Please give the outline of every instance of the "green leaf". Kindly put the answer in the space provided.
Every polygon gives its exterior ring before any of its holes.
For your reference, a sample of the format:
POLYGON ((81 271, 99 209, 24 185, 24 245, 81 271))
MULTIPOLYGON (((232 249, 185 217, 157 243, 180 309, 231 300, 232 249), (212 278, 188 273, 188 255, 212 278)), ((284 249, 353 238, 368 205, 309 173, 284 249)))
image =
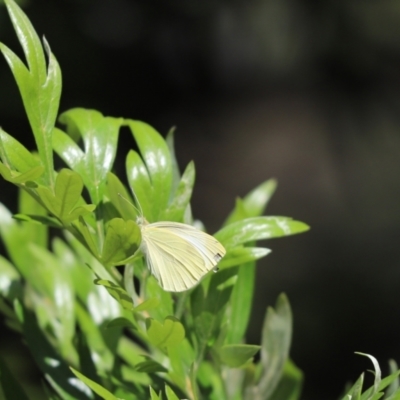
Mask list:
MULTIPOLYGON (((14 213, 13 218, 19 221, 25 222, 29 222, 36 225, 40 225, 61 229, 63 228, 63 225, 55 218, 49 216, 33 215, 19 214, 15 214, 14 213)), ((31 230, 34 234, 35 230, 32 225, 31 230)))
POLYGON ((80 199, 83 188, 83 183, 81 177, 75 172, 68 169, 62 169, 56 179, 54 193, 47 187, 39 186, 36 190, 41 200, 48 210, 61 221, 65 225, 75 220, 80 216, 94 210, 95 206, 93 205, 86 205, 75 207, 80 199))
POLYGON ((18 286, 19 286, 18 282, 21 280, 20 275, 16 269, 7 259, 0 255, 0 295, 12 301, 15 298, 17 293, 15 291, 18 286))
POLYGON ((119 328, 125 328, 136 329, 135 325, 129 320, 127 318, 121 317, 117 317, 119 318, 116 318, 107 323, 106 327, 109 329, 118 327, 119 328))
POLYGON ((107 195, 110 200, 119 213, 121 217, 127 220, 136 220, 137 214, 130 195, 122 183, 117 176, 110 172, 107 175, 107 195))
POLYGON ((358 379, 342 398, 341 400, 360 400, 364 379, 364 374, 361 374, 361 375, 358 379))
POLYGON ((238 221, 246 218, 259 216, 263 214, 268 203, 274 193, 276 189, 277 183, 275 179, 271 179, 265 182, 264 182, 258 186, 245 196, 243 200, 239 198, 237 199, 235 208, 229 216, 224 224, 224 226, 238 221))
POLYGON ((14 171, 8 169, 4 164, 0 163, 0 172, 4 179, 12 183, 17 185, 21 185, 25 184, 26 187, 35 187, 38 185, 34 181, 36 180, 43 174, 44 168, 40 166, 35 167, 28 171, 21 173, 14 171))
POLYGON ((108 280, 100 279, 95 279, 94 282, 96 285, 100 285, 105 287, 112 297, 113 297, 120 303, 122 307, 130 311, 134 311, 134 306, 133 302, 131 298, 125 290, 116 284, 108 280))
MULTIPOLYGON (((194 308, 194 327, 199 339, 203 344, 214 339, 218 336, 224 313, 232 292, 233 287, 229 280, 237 273, 236 269, 232 268, 230 269, 224 270, 212 275, 210 281, 207 296, 204 301, 202 308, 194 308)), ((191 301, 193 309, 193 302, 195 298, 192 298, 191 301)), ((197 292, 200 297, 202 292, 197 292)))
MULTIPOLYGON (((241 265, 257 260, 266 256, 271 253, 270 249, 266 248, 248 247, 239 246, 229 250, 223 258, 218 264, 218 268, 222 269, 239 265, 241 265)), ((244 265, 243 268, 247 268, 244 265)))
POLYGON ((90 226, 81 215, 77 220, 72 223, 73 230, 70 228, 74 235, 79 241, 82 244, 87 248, 96 259, 100 258, 98 241, 98 237, 90 226))
POLYGON ((146 361, 141 362, 137 364, 136 363, 135 370, 145 373, 150 373, 169 372, 167 371, 169 370, 159 363, 155 361, 149 357, 145 357, 146 361))
POLYGON ((34 180, 39 179, 39 182, 43 182, 39 177, 43 174, 44 168, 41 164, 40 160, 30 152, 17 140, 0 128, 0 157, 4 164, 1 164, 0 171, 4 179, 14 183, 23 183, 29 180, 34 180))
MULTIPOLYGON (((151 275, 147 275, 145 286, 145 298, 155 298, 159 300, 159 306, 155 308, 151 308, 149 311, 150 316, 155 319, 162 321, 169 315, 174 315, 173 304, 171 292, 164 291, 159 285, 155 278, 151 275)), ((150 274, 149 273, 146 265, 143 268, 146 274, 150 274)))
POLYGON ((269 400, 299 400, 301 394, 303 379, 303 374, 301 370, 295 366, 294 362, 287 360, 284 367, 282 376, 275 391, 273 393, 269 400))
MULTIPOLYGON (((246 331, 252 308, 252 303, 254 290, 255 270, 255 261, 269 254, 271 250, 264 248, 249 247, 255 244, 250 242, 244 247, 240 246, 229 250, 225 256, 219 264, 220 268, 237 265, 240 265, 237 280, 235 284, 228 309, 228 318, 230 322, 230 328, 227 335, 226 342, 230 344, 238 343, 242 342, 246 331)), ((257 187, 245 196, 244 200, 238 199, 234 210, 228 218, 225 225, 233 223, 247 218, 260 216, 264 211, 266 206, 274 192, 276 187, 276 182, 273 180, 268 180, 257 187)))
POLYGON ((261 359, 261 373, 258 384, 246 390, 246 399, 251 399, 256 400, 269 398, 277 387, 278 383, 282 377, 284 366, 288 358, 289 351, 292 333, 292 315, 289 303, 287 297, 282 293, 278 298, 275 309, 269 307, 265 319, 262 332, 261 359))
POLYGON ((110 392, 106 389, 97 383, 88 378, 76 370, 74 368, 70 367, 71 371, 84 383, 104 400, 121 400, 116 397, 110 392))
POLYGON ((380 390, 381 376, 381 372, 378 361, 377 362, 376 358, 368 354, 363 353, 359 352, 355 352, 355 355, 356 354, 367 357, 372 361, 375 370, 374 377, 375 375, 373 388, 372 388, 365 392, 361 398, 363 400, 371 400, 375 394, 379 392, 380 390))
POLYGON ((81 331, 77 331, 76 334, 75 341, 78 353, 79 359, 79 365, 82 373, 90 379, 95 381, 99 381, 100 377, 98 376, 94 362, 92 358, 91 351, 88 345, 85 335, 81 331))
POLYGON ((25 392, 1 358, 0 359, 0 398, 3 400, 12 400, 16 399, 21 400, 29 400, 25 392))
POLYGON ((398 399, 400 395, 400 391, 397 394, 392 392, 392 384, 394 383, 395 386, 398 385, 398 378, 400 374, 400 370, 397 370, 388 376, 381 380, 381 373, 379 365, 376 359, 372 356, 367 354, 356 352, 356 354, 362 355, 368 357, 372 362, 374 366, 374 373, 375 377, 374 381, 374 385, 364 392, 361 397, 361 400, 376 400, 384 396, 383 390, 389 386, 389 387, 385 396, 385 399, 392 399, 390 400, 398 399))
POLYGON ((309 229, 307 225, 299 221, 292 220, 291 218, 285 217, 253 217, 238 221, 233 223, 219 230, 214 236, 218 240, 224 245, 227 250, 248 242, 285 236, 303 232, 309 229))
POLYGON ((207 400, 218 400, 227 399, 226 392, 226 388, 220 374, 216 372, 214 365, 207 361, 204 361, 200 364, 197 375, 200 386, 206 389, 206 393, 208 393, 207 400))
POLYGON ((190 162, 184 172, 180 181, 177 189, 174 194, 174 196, 168 207, 162 217, 163 220, 170 221, 184 222, 184 215, 185 211, 189 205, 192 194, 194 184, 195 180, 195 170, 194 163, 190 162))
POLYGON ((94 204, 98 205, 103 199, 107 175, 111 169, 115 159, 119 130, 123 120, 120 118, 104 117, 100 112, 81 108, 75 108, 63 113, 58 120, 63 124, 65 124, 68 135, 58 129, 54 131, 53 147, 56 152, 70 168, 74 170, 80 174, 94 204), (83 142, 84 152, 74 143, 81 138, 83 142))
POLYGON ((4 44, 0 44, 0 49, 10 67, 19 88, 26 112, 33 132, 40 157, 45 169, 44 179, 48 186, 53 186, 53 157, 51 144, 52 140, 52 134, 58 109, 61 92, 61 72, 59 66, 46 41, 44 39, 44 46, 49 59, 47 68, 43 50, 38 37, 28 18, 14 1, 6 0, 6 5, 29 67, 29 71, 21 60, 4 44))
MULTIPOLYGON (((396 376, 390 384, 386 392, 386 399, 390 398, 390 396, 395 394, 398 390, 400 386, 400 382, 398 376, 400 372, 397 363, 393 360, 389 360, 389 364, 391 375, 389 376, 396 376)), ((399 392, 399 396, 400 398, 400 394, 399 392)))
POLYGON ((176 395, 168 385, 165 386, 166 397, 167 395, 167 400, 179 400, 179 399, 176 395))
POLYGON ((157 298, 151 298, 147 299, 135 307, 135 312, 138 312, 151 310, 157 308, 160 304, 160 300, 157 298))
POLYGON ((157 394, 151 386, 149 387, 150 391, 151 400, 162 400, 157 394))
MULTIPOLYGON (((19 211, 24 214, 34 214, 40 218, 48 218, 45 208, 41 206, 39 202, 34 199, 27 191, 19 189, 19 211)), ((40 247, 47 247, 48 243, 48 228, 40 223, 35 223, 30 226, 27 230, 30 237, 28 240, 29 242, 34 243, 40 247)))
POLYGON ((91 310, 91 314, 77 301, 75 310, 77 320, 80 329, 85 337, 92 354, 97 356, 92 358, 99 374, 105 373, 109 373, 115 364, 115 358, 117 346, 121 336, 121 328, 109 329, 102 329, 108 320, 121 315, 120 307, 115 307, 115 301, 105 291, 104 301, 105 305, 104 309, 93 306, 89 302, 88 306, 91 310), (109 308, 107 303, 110 299, 114 301, 114 308, 109 308))
MULTIPOLYGON (((195 351, 187 338, 186 338, 177 346, 170 346, 168 349, 168 355, 170 363, 172 370, 169 374, 170 380, 183 390, 188 389, 189 385, 189 375, 196 357, 195 351)), ((194 389, 192 388, 187 391, 191 391, 194 389)))
POLYGON ((172 127, 168 132, 165 140, 169 150, 171 159, 172 173, 173 176, 171 189, 171 193, 175 193, 180 181, 180 171, 178 163, 176 157, 175 153, 174 138, 175 127, 172 127))
POLYGON ((33 315, 19 304, 19 311, 25 339, 28 347, 36 363, 42 372, 48 377, 51 384, 56 391, 66 393, 69 397, 62 397, 68 399, 85 400, 93 398, 86 388, 82 388, 82 385, 77 384, 74 378, 65 362, 56 352, 44 336, 33 315))
POLYGON ((127 259, 131 258, 135 254, 139 247, 141 239, 140 229, 134 221, 130 220, 126 221, 121 218, 114 218, 108 223, 106 233, 103 250, 101 257, 102 262, 107 266, 118 265, 125 264, 127 259))
POLYGON ((166 317, 163 324, 151 318, 146 319, 147 335, 150 343, 158 347, 163 348, 170 346, 175 346, 181 343, 185 336, 185 330, 183 326, 178 319, 171 316, 166 317))
POLYGON ((40 321, 43 321, 51 326, 58 343, 59 350, 63 356, 67 357, 72 360, 75 355, 75 351, 72 344, 72 340, 75 334, 75 324, 74 303, 75 295, 68 269, 51 253, 46 249, 35 246, 33 243, 28 245, 31 258, 28 267, 36 266, 31 273, 36 274, 35 282, 39 284, 35 289, 45 298, 39 301, 35 302, 36 313, 40 321))
POLYGON ((74 292, 68 271, 63 266, 58 259, 45 249, 29 242, 30 238, 29 228, 28 224, 18 224, 11 216, 7 209, 0 205, 0 233, 7 248, 9 256, 21 274, 40 296, 36 296, 31 300, 35 300, 35 308, 40 315, 44 317, 52 328, 59 342, 60 350, 63 352, 73 354, 73 350, 71 350, 71 340, 74 333, 74 292))
POLYGON ((222 363, 232 368, 237 368, 241 366, 251 360, 254 355, 259 351, 261 347, 256 345, 240 344, 231 344, 222 346, 217 352, 220 359, 222 363))
POLYGON ((127 160, 127 174, 129 183, 139 201, 145 216, 149 222, 154 222, 160 219, 169 202, 172 184, 172 167, 171 156, 167 145, 165 141, 157 131, 149 125, 143 122, 134 120, 126 120, 126 125, 131 129, 140 151, 140 156, 135 152, 131 151, 128 155, 127 160))
POLYGON ((256 267, 255 262, 244 264, 238 268, 238 273, 236 282, 231 296, 230 307, 228 308, 228 312, 230 324, 230 328, 227 335, 226 342, 228 344, 240 343, 245 335, 252 308, 252 304, 256 267))

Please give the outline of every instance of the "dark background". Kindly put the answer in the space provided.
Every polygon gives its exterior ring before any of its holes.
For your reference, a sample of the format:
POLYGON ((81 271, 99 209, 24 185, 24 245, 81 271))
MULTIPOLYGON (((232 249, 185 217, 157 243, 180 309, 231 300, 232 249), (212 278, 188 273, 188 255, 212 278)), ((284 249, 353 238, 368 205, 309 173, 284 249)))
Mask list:
MULTIPOLYGON (((400 97, 400 2, 396 0, 135 0, 32 0, 23 2, 24 8, 39 34, 45 35, 62 68, 64 86, 60 112, 76 106, 98 109, 106 115, 129 117, 146 121, 164 134, 175 124, 177 155, 182 167, 193 158, 197 167, 197 182, 193 202, 194 213, 213 231, 217 229, 233 206, 235 197, 244 195, 256 185, 273 176, 279 181, 278 190, 270 204, 268 214, 290 216, 310 224, 313 230, 300 236, 267 242, 274 252, 259 264, 254 306, 248 341, 259 344, 262 321, 267 305, 273 305, 278 294, 284 290, 288 295, 294 311, 294 335, 291 357, 305 373, 304 400, 337 399, 348 380, 355 380, 362 371, 373 367, 369 361, 352 353, 358 350, 377 356, 385 373, 389 357, 400 361, 400 312, 399 299, 400 277, 400 97)), ((29 127, 15 83, 5 61, 0 61, 0 125, 32 148, 29 127)), ((4 7, 0 6, 0 40, 21 54, 17 41, 4 7)), ((1 182, 1 200, 13 209, 12 187, 1 182)), ((20 372, 30 377, 26 366, 20 372)))

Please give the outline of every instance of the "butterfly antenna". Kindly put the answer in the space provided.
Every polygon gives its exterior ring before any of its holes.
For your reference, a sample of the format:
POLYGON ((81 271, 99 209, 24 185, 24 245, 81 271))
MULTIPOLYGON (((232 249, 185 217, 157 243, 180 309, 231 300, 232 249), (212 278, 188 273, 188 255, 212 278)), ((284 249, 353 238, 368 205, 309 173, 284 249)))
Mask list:
POLYGON ((131 186, 131 191, 133 195, 135 203, 136 203, 138 207, 136 208, 138 212, 141 217, 144 217, 143 210, 140 203, 138 198, 133 188, 131 186))
POLYGON ((142 217, 143 216, 143 212, 139 202, 135 194, 134 195, 134 200, 138 205, 138 207, 136 207, 136 205, 123 196, 121 193, 118 193, 118 196, 121 198, 134 208, 136 213, 142 217))

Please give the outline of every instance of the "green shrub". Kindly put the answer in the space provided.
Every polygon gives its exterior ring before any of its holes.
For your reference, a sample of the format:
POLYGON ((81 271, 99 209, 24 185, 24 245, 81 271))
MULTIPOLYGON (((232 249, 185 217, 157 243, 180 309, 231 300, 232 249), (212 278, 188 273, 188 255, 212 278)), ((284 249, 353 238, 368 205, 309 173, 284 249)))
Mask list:
MULTIPOLYGON (((57 115, 61 93, 61 70, 46 40, 42 45, 30 22, 13 0, 6 0, 5 4, 26 58, 27 67, 6 45, 0 43, 0 48, 16 80, 38 151, 32 152, 0 127, 0 172, 3 178, 19 188, 19 213, 13 216, 4 205, 0 205, 0 232, 8 257, 0 256, 0 308, 9 329, 22 337, 43 376, 45 398, 50 399, 203 399, 294 400, 300 397, 303 374, 288 357, 293 326, 290 306, 285 294, 278 298, 275 308, 266 311, 261 346, 244 343, 252 302, 256 262, 271 250, 256 246, 256 241, 304 232, 308 229, 307 224, 284 217, 261 216, 276 187, 274 180, 266 181, 237 202, 222 228, 214 235, 227 250, 215 273, 209 272, 196 287, 178 293, 164 291, 150 272, 140 250, 141 230, 137 223, 138 210, 128 202, 139 204, 149 222, 166 221, 193 224, 190 201, 195 179, 195 166, 190 162, 181 175, 174 156, 172 131, 165 139, 150 126, 141 121, 103 116, 99 111, 76 108, 57 115), (129 150, 126 157, 127 186, 112 170, 117 149, 119 130, 127 126, 136 141, 138 151, 129 150), (62 159, 67 168, 54 171, 54 152, 62 159), (49 228, 61 234, 49 235, 49 228), (55 127, 56 119, 63 128, 55 127)), ((374 358, 376 384, 361 396, 362 376, 342 399, 378 399, 382 390, 391 383, 385 399, 400 399, 397 383, 398 370, 383 381, 374 358)), ((28 399, 18 376, 13 375, 0 359, 0 399, 28 399)))

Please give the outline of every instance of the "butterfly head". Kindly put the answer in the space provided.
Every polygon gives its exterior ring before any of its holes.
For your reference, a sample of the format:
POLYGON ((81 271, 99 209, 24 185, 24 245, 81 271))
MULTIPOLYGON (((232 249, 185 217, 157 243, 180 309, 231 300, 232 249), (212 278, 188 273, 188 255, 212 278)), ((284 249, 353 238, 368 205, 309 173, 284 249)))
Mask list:
POLYGON ((140 226, 147 225, 148 223, 148 222, 145 218, 145 217, 141 215, 136 218, 136 223, 140 226))

